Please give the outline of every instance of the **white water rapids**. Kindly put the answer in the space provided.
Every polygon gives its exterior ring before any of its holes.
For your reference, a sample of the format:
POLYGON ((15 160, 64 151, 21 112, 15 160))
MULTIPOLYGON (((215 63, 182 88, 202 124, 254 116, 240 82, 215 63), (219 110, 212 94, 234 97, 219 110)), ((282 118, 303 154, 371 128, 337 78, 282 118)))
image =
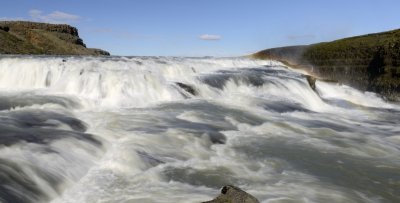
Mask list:
POLYGON ((0 202, 27 202, 82 203, 107 202, 130 203, 135 202, 184 203, 208 201, 218 195, 219 188, 227 184, 236 185, 253 195, 262 202, 274 203, 303 202, 400 202, 400 104, 387 102, 373 93, 364 93, 347 86, 317 81, 315 91, 310 87, 305 76, 289 69, 278 62, 253 60, 245 58, 186 58, 164 57, 60 57, 0 56, 0 202))

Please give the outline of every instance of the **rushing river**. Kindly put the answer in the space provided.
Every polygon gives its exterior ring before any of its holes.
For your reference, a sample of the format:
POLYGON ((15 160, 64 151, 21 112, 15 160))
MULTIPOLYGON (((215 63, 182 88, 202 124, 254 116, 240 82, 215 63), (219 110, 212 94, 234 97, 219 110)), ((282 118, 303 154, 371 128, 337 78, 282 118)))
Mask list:
POLYGON ((387 102, 373 93, 363 93, 347 86, 317 81, 315 91, 311 88, 305 76, 273 61, 258 61, 242 58, 109 57, 105 58, 83 57, 34 57, 0 56, 0 202, 9 203, 30 202, 77 203, 107 202, 130 203, 136 202, 193 203, 209 200, 218 195, 220 187, 227 184, 235 185, 247 191, 263 202, 273 203, 346 202, 400 202, 400 105, 387 102))

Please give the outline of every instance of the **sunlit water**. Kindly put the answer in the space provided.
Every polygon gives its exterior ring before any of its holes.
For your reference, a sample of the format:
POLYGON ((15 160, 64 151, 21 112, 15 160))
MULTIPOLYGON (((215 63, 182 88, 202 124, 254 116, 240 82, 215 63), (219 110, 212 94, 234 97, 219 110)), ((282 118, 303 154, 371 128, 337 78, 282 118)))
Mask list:
POLYGON ((79 57, 20 57, 2 56, 0 63, 0 202, 52 202, 56 203, 113 202, 166 202, 200 202, 212 199, 223 185, 230 184, 238 186, 257 197, 262 202, 305 202, 400 202, 400 105, 385 101, 373 93, 363 93, 346 86, 322 82, 316 82, 316 91, 312 90, 304 76, 272 61, 258 61, 242 58, 165 58, 161 57, 103 58, 79 57))

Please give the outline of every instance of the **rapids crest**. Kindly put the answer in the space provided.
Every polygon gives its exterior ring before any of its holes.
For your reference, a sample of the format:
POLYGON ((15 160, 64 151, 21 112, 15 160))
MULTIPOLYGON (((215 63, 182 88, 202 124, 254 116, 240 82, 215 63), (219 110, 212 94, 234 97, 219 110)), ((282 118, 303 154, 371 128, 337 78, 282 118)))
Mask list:
POLYGON ((253 60, 245 58, 118 57, 68 57, 0 56, 0 202, 51 202, 55 203, 96 202, 203 202, 216 196, 220 187, 224 185, 235 185, 254 195, 261 202, 400 202, 400 105, 386 101, 373 93, 364 93, 347 86, 317 81, 312 89, 305 75, 294 71, 277 62, 253 60))

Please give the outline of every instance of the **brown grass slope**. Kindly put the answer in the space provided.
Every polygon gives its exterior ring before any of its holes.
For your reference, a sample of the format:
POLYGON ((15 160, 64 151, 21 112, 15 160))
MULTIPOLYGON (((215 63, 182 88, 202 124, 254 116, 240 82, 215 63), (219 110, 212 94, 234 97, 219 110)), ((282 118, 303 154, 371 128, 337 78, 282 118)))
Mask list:
POLYGON ((36 54, 59 55, 109 55, 108 52, 98 49, 93 49, 87 48, 78 34, 78 30, 74 27, 68 25, 40 23, 21 21, 0 21, 0 54, 36 54))

